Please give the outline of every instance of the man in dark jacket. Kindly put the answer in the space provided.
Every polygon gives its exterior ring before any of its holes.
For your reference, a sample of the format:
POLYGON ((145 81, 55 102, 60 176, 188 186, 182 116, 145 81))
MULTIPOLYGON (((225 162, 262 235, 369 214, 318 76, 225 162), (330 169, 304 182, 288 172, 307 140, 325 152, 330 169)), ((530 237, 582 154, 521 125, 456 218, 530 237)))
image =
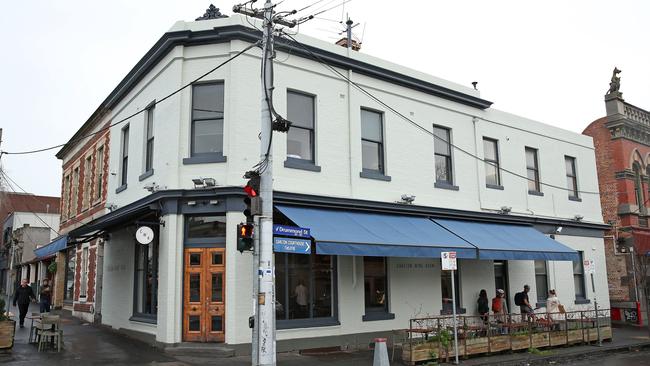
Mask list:
POLYGON ((24 320, 27 314, 30 302, 32 301, 36 301, 36 298, 32 289, 28 284, 28 279, 22 279, 20 286, 16 289, 13 300, 13 305, 18 306, 19 310, 19 320, 20 328, 24 328, 24 320))

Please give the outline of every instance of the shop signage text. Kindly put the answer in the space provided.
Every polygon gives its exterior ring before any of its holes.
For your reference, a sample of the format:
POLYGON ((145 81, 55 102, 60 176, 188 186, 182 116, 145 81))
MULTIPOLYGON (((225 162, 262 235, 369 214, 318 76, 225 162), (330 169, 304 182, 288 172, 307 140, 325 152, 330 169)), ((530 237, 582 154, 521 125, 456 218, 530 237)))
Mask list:
POLYGON ((274 252, 279 252, 299 254, 311 254, 311 240, 307 239, 286 238, 274 237, 274 252))

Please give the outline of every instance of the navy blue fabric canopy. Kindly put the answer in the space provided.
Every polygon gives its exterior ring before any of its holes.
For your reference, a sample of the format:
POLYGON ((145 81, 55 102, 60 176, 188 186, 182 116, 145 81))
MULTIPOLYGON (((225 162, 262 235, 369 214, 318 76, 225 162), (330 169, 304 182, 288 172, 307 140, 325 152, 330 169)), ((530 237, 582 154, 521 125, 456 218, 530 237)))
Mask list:
POLYGON ((566 261, 579 261, 578 252, 546 236, 531 226, 491 223, 445 219, 434 219, 435 222, 478 248, 478 258, 486 260, 543 260, 566 261))
POLYGON ((65 249, 67 247, 68 235, 64 235, 58 237, 48 244, 39 248, 35 249, 34 252, 37 258, 45 258, 50 256, 60 251, 65 249))
POLYGON ((287 206, 275 206, 278 210, 299 226, 311 229, 311 235, 316 241, 317 254, 334 255, 400 257, 421 257, 440 258, 440 253, 446 251, 456 251, 458 258, 472 259, 476 258, 476 248, 464 240, 444 229, 427 218, 411 216, 325 209, 287 206))

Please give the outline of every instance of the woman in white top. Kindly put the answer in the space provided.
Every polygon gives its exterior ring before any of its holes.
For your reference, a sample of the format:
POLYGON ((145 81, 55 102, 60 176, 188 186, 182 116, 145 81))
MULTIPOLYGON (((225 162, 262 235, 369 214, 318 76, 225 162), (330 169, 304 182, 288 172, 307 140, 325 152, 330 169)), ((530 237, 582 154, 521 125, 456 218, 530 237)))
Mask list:
POLYGON ((546 309, 549 320, 556 320, 560 318, 560 303, 558 298, 554 289, 549 291, 549 295, 546 301, 546 309))

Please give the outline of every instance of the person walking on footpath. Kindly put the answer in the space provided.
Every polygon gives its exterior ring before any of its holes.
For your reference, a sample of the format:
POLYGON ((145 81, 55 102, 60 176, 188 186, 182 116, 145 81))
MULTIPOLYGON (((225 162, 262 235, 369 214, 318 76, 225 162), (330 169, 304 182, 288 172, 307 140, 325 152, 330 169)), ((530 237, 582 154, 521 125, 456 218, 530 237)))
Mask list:
POLYGON ((39 297, 40 312, 43 313, 50 312, 51 302, 51 287, 48 279, 44 279, 41 286, 39 297))
POLYGON ((497 289, 496 295, 492 300, 492 310, 495 315, 497 323, 502 323, 506 321, 506 315, 508 312, 507 305, 505 297, 505 293, 503 289, 497 289))
POLYGON ((22 279, 20 285, 16 290, 14 295, 13 302, 13 306, 18 306, 19 310, 19 322, 20 328, 24 328, 24 321, 27 314, 30 302, 36 302, 36 298, 32 289, 28 284, 28 279, 22 279))
POLYGON ((486 323, 488 322, 489 314, 489 301, 486 290, 482 289, 479 294, 479 297, 477 301, 478 307, 478 312, 482 320, 486 323))
POLYGON ((530 287, 526 283, 522 292, 517 293, 514 300, 516 305, 520 307, 520 312, 522 316, 522 321, 534 319, 535 315, 532 307, 529 302, 528 292, 530 291, 530 287))

